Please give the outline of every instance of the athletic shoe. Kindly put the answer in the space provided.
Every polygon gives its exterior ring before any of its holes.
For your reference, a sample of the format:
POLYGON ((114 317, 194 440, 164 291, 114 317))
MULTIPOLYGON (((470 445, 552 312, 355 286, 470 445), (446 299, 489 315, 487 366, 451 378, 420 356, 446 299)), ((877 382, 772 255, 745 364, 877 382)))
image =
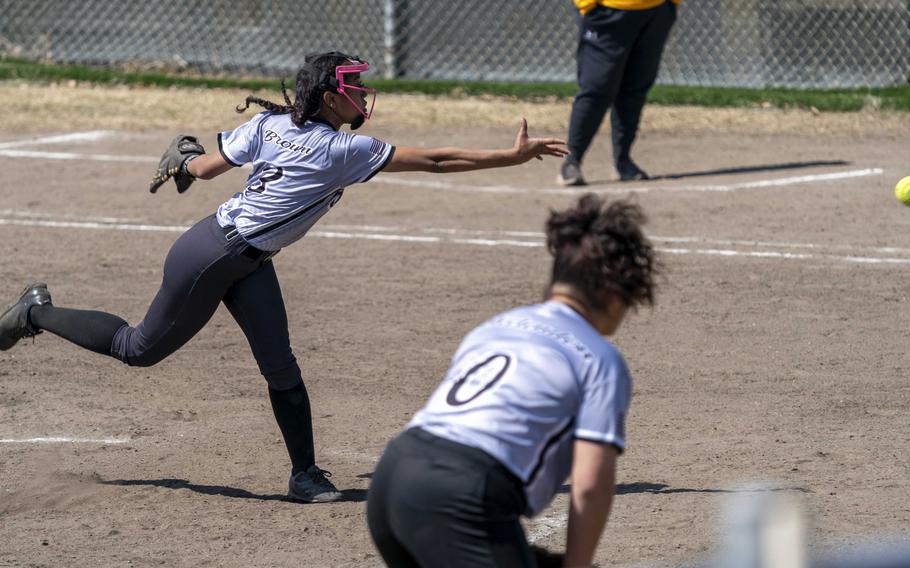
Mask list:
POLYGON ((28 320, 28 313, 32 307, 40 305, 52 305, 50 294, 45 283, 33 282, 27 286, 17 301, 9 306, 0 318, 0 351, 8 350, 17 343, 20 339, 37 335, 42 332, 33 327, 28 320))
POLYGON ((557 181, 561 186, 583 186, 588 184, 584 179, 580 168, 580 164, 575 159, 568 155, 563 161, 557 181))
POLYGON ((631 160, 625 160, 620 162, 616 165, 616 169, 619 176, 620 181, 630 181, 647 180, 651 178, 647 173, 642 170, 631 160))
POLYGON ((317 503, 338 501, 343 499, 343 494, 327 479, 333 474, 319 468, 314 464, 304 471, 292 476, 289 480, 288 498, 293 501, 308 503, 317 503))

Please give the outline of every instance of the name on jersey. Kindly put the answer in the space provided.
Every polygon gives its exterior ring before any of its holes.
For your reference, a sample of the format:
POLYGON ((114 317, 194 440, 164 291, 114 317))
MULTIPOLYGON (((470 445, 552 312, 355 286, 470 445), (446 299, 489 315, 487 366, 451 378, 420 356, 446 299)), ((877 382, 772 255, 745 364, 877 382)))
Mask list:
POLYGON ((573 334, 558 330, 552 327, 530 319, 510 317, 501 315, 494 318, 487 325, 498 325, 504 327, 518 329, 530 332, 554 339, 567 347, 576 351, 586 360, 592 359, 594 356, 590 349, 582 342, 576 338, 573 334))
POLYGON ((270 129, 264 130, 264 141, 274 144, 285 150, 305 155, 310 153, 312 149, 306 146, 292 142, 283 138, 276 132, 270 129))

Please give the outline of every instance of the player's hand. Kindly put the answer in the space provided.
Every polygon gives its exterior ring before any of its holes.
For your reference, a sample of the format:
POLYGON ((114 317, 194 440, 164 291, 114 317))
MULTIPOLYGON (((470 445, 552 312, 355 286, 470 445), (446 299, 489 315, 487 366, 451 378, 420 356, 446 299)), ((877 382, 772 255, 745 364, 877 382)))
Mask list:
POLYGON ((541 160, 543 155, 550 155, 560 157, 567 155, 568 151, 565 147, 567 141, 557 138, 528 138, 527 121, 522 117, 514 148, 522 163, 534 158, 541 160))
POLYGON ((173 177, 179 194, 185 192, 196 179, 183 168, 186 162, 206 152, 196 137, 188 135, 177 135, 172 141, 162 156, 155 174, 149 185, 150 193, 156 193, 159 187, 173 177))

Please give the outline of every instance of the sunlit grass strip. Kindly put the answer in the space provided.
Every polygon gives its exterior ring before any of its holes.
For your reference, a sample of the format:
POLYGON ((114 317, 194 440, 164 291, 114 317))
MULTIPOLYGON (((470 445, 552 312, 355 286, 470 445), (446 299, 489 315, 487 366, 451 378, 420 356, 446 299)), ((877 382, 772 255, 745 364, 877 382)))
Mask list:
MULTIPOLYGON (((821 90, 721 88, 666 85, 658 85, 649 94, 649 103, 664 105, 691 105, 709 107, 751 107, 798 108, 843 112, 856 111, 868 108, 889 110, 910 111, 910 85, 884 88, 821 90)), ((151 87, 182 87, 275 90, 281 78, 249 78, 229 76, 206 76, 187 73, 171 73, 144 71, 132 71, 103 67, 41 63, 11 58, 0 58, 0 80, 53 81, 74 81, 101 84, 137 85, 151 87)), ((368 82, 384 92, 463 97, 483 96, 512 97, 520 99, 569 99, 576 93, 575 83, 514 83, 420 80, 391 80, 375 79, 368 82)))

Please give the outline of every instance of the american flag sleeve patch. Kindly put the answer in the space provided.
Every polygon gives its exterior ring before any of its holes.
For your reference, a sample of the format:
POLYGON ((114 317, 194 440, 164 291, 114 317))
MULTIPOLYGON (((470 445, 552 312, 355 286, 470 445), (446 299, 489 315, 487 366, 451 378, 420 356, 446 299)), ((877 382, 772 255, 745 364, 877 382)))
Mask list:
POLYGON ((373 139, 370 146, 369 151, 371 153, 378 156, 381 156, 385 148, 386 144, 379 140, 373 139))

